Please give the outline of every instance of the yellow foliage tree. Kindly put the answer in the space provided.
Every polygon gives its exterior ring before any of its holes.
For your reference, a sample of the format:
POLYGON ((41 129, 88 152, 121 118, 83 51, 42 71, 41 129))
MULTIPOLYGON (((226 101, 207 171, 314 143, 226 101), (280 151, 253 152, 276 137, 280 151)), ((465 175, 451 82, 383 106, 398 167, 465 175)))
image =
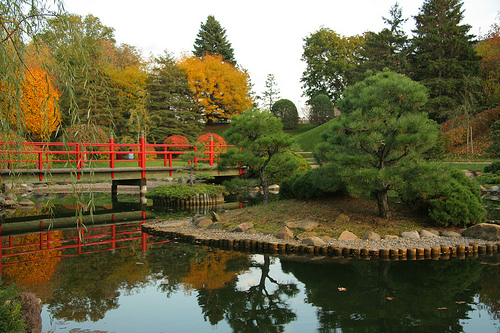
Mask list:
POLYGON ((206 121, 211 122, 219 120, 228 120, 234 115, 238 115, 252 106, 252 99, 250 96, 250 80, 247 72, 239 70, 229 63, 223 61, 221 55, 207 55, 200 59, 194 56, 190 57, 185 56, 180 60, 178 65, 186 71, 190 88, 193 94, 194 102, 199 106, 200 110, 206 121))
MULTIPOLYGON (((58 106, 59 93, 54 87, 48 74, 43 70, 37 67, 31 67, 25 74, 23 80, 18 103, 12 103, 5 108, 7 118, 12 126, 19 129, 21 127, 35 139, 47 139, 57 128, 61 121, 61 115, 58 106)), ((8 89, 11 87, 5 86, 1 89, 8 89)))

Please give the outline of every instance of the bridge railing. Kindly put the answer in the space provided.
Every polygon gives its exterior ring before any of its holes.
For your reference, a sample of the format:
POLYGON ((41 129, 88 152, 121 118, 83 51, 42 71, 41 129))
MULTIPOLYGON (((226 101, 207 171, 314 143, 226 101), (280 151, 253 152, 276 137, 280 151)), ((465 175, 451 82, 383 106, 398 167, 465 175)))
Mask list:
MULTIPOLYGON (((0 142, 0 169, 18 169, 23 168, 36 169, 40 171, 51 169, 51 165, 58 163, 69 164, 79 170, 95 161, 109 162, 109 168, 114 169, 117 161, 128 161, 127 166, 134 166, 135 162, 137 166, 145 170, 147 161, 163 161, 163 167, 173 167, 175 161, 184 161, 180 156, 190 150, 197 150, 197 146, 186 144, 147 144, 145 138, 141 137, 138 143, 131 144, 121 143, 115 143, 113 137, 106 143, 28 142, 21 144, 17 142, 0 142)), ((221 154, 233 145, 217 145, 211 137, 209 143, 203 147, 205 158, 194 158, 193 164, 204 163, 213 166, 221 154)), ((40 172, 40 181, 43 176, 40 172)))

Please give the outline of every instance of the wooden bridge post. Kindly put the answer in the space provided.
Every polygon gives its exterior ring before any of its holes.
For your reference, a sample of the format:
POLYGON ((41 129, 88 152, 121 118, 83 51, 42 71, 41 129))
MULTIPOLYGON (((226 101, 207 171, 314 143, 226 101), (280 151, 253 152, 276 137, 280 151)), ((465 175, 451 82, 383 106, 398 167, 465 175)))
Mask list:
MULTIPOLYGON (((110 160, 110 168, 113 169, 115 168, 115 154, 114 137, 112 131, 110 134, 109 142, 110 160)), ((111 178, 113 179, 115 175, 114 176, 114 172, 111 173, 111 178)))

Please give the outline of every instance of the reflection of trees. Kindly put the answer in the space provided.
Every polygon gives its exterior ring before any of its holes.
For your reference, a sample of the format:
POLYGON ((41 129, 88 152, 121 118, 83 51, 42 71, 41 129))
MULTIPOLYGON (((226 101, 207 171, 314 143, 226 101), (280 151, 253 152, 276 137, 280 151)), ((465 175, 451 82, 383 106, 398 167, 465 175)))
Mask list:
POLYGON ((400 332, 412 327, 412 331, 419 332, 439 331, 444 332, 454 332, 463 331, 459 320, 468 318, 467 313, 472 308, 468 305, 473 302, 476 287, 474 283, 478 278, 482 268, 480 264, 471 260, 465 261, 423 261, 401 262, 377 261, 368 262, 350 261, 346 263, 330 262, 323 264, 317 261, 307 262, 296 262, 282 259, 282 271, 293 273, 306 287, 307 302, 319 307, 317 313, 321 332, 328 332, 340 329, 344 332, 400 332), (342 292, 339 287, 346 288, 342 292))
POLYGON ((251 266, 262 270, 258 284, 251 286, 247 289, 239 289, 236 284, 236 279, 227 284, 222 288, 214 290, 210 290, 203 288, 198 291, 198 302, 202 309, 205 319, 208 319, 213 326, 225 318, 232 328, 234 332, 283 332, 285 323, 286 324, 296 319, 296 315, 290 308, 286 301, 288 298, 292 297, 298 293, 298 289, 295 283, 281 283, 270 276, 270 257, 266 255, 263 263, 253 262, 251 266))
POLYGON ((500 283, 499 285, 500 277, 500 266, 496 265, 488 265, 482 270, 481 279, 481 290, 479 299, 483 303, 488 307, 488 310, 496 320, 500 320, 500 283))
POLYGON ((81 322, 89 320, 94 321, 102 319, 107 311, 118 308, 118 298, 120 294, 120 289, 130 293, 134 288, 141 287, 148 283, 148 275, 147 262, 140 265, 136 264, 142 261, 142 253, 135 249, 122 249, 116 253, 110 252, 93 253, 67 258, 58 266, 57 278, 53 283, 54 292, 52 298, 47 301, 49 311, 54 318, 81 322))

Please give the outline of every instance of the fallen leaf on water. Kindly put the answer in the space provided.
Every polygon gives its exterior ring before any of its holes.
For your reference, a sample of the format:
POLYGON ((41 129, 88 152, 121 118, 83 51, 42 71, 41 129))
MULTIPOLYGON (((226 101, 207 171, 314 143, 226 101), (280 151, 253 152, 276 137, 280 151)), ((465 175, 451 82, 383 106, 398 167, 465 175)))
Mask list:
POLYGON ((447 310, 447 308, 445 307, 441 307, 436 309, 440 310, 447 310))
POLYGON ((386 297, 387 300, 391 300, 391 301, 395 298, 391 297, 386 297))
POLYGON ((338 287, 338 290, 341 291, 346 291, 346 288, 342 287, 338 287))
POLYGON ((456 301, 456 304, 464 304, 467 302, 463 301, 456 301))

